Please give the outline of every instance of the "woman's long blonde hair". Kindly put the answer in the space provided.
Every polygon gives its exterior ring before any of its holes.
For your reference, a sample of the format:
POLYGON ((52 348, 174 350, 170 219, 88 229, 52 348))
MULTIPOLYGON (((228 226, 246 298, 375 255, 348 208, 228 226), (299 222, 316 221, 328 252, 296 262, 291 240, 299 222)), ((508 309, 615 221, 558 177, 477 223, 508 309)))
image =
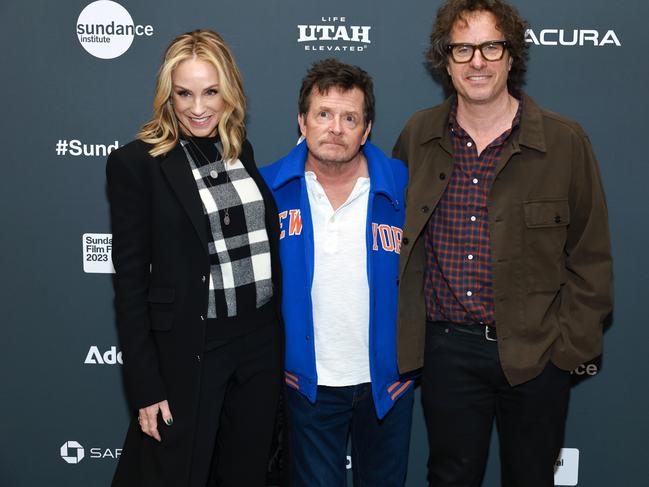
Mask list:
POLYGON ((219 91, 225 103, 225 108, 218 124, 218 132, 224 152, 223 156, 225 160, 236 160, 240 154, 243 141, 245 137, 245 113, 246 101, 242 86, 241 75, 230 50, 222 38, 211 30, 196 30, 178 36, 167 48, 157 76, 156 89, 153 105, 153 118, 140 129, 137 138, 153 146, 149 152, 153 157, 168 153, 178 142, 180 131, 171 101, 172 89, 172 72, 183 61, 195 58, 208 62, 217 70, 219 78, 219 91))

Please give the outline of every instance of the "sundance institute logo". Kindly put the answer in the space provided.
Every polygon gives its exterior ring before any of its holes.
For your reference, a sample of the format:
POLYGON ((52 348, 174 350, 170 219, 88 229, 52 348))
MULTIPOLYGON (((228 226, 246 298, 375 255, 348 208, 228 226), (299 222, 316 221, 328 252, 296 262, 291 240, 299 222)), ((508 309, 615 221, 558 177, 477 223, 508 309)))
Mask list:
POLYGON ((76 26, 76 32, 79 40, 84 49, 93 56, 103 59, 111 59, 121 56, 130 48, 135 36, 152 36, 154 32, 152 25, 135 25, 130 14, 124 7, 117 3, 109 0, 98 0, 86 6, 80 14, 76 26))
POLYGON ((85 451, 82 445, 75 441, 67 441, 61 446, 60 450, 60 454, 63 460, 70 464, 77 464, 83 459, 85 455, 85 451))

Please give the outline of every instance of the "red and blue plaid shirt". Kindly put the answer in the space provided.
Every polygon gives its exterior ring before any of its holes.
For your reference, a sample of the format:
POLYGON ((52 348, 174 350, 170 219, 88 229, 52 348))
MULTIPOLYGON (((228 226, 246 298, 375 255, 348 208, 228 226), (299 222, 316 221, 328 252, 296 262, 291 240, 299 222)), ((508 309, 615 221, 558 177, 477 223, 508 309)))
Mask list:
POLYGON ((504 144, 511 133, 519 125, 522 103, 520 103, 511 128, 499 136, 478 155, 475 143, 457 122, 457 101, 449 114, 449 126, 453 147, 453 171, 447 187, 429 221, 424 238, 427 262, 424 288, 428 319, 434 321, 447 321, 459 323, 473 323, 494 324, 494 300, 488 213, 488 197, 495 175, 495 169, 504 144))

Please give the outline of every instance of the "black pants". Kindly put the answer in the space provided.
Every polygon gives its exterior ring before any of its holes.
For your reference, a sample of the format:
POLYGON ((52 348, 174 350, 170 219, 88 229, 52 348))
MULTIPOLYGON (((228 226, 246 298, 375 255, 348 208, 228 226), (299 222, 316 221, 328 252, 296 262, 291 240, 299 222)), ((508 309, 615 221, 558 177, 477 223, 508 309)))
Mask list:
POLYGON ((212 341, 204 355, 202 384, 190 484, 191 487, 242 487, 264 487, 274 423, 281 383, 281 331, 279 325, 272 323, 244 335, 218 342, 212 341))
POLYGON ((549 363, 539 376, 523 384, 512 387, 507 383, 500 364, 496 342, 486 340, 484 336, 459 331, 450 324, 444 325, 428 323, 422 384, 422 398, 429 442, 429 459, 428 464, 429 486, 440 487, 480 486, 484 473, 493 422, 495 417, 499 434, 502 480, 502 485, 508 487, 553 487, 554 464, 562 446, 570 386, 570 374, 549 363))

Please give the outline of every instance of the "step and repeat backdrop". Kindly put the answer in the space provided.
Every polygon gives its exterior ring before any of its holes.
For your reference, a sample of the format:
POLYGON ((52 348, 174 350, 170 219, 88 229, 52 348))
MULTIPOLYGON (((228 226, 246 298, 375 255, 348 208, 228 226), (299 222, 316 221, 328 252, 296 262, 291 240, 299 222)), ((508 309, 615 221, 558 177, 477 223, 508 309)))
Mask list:
MULTIPOLYGON (((4 0, 0 5, 0 20, 3 154, 0 163, 1 241, 0 438, 0 485, 4 487, 80 487, 109 485, 121 448, 129 416, 121 379, 122 358, 114 323, 110 229, 104 170, 107 153, 131 140, 151 113, 154 79, 164 48, 175 35, 198 28, 216 29, 230 45, 241 69, 249 102, 248 131, 259 165, 266 165, 286 153, 295 142, 298 87, 311 62, 330 56, 364 67, 374 78, 378 106, 372 141, 388 153, 407 118, 417 110, 439 103, 444 94, 426 70, 424 53, 439 0, 335 0, 207 0, 69 1, 61 2, 4 0)), ((649 3, 638 0, 611 2, 607 0, 513 0, 532 26, 527 35, 531 59, 526 90, 543 106, 579 121, 589 134, 600 162, 609 206, 615 264, 616 307, 606 331, 604 356, 573 371, 574 382, 564 449, 557 463, 555 484, 594 487, 647 485, 649 410, 649 322, 647 310, 649 228, 647 132, 649 69, 647 64, 649 3)), ((420 402, 416 403, 407 486, 425 486, 426 440, 420 402)), ((498 444, 493 440, 484 486, 499 486, 498 444)))

